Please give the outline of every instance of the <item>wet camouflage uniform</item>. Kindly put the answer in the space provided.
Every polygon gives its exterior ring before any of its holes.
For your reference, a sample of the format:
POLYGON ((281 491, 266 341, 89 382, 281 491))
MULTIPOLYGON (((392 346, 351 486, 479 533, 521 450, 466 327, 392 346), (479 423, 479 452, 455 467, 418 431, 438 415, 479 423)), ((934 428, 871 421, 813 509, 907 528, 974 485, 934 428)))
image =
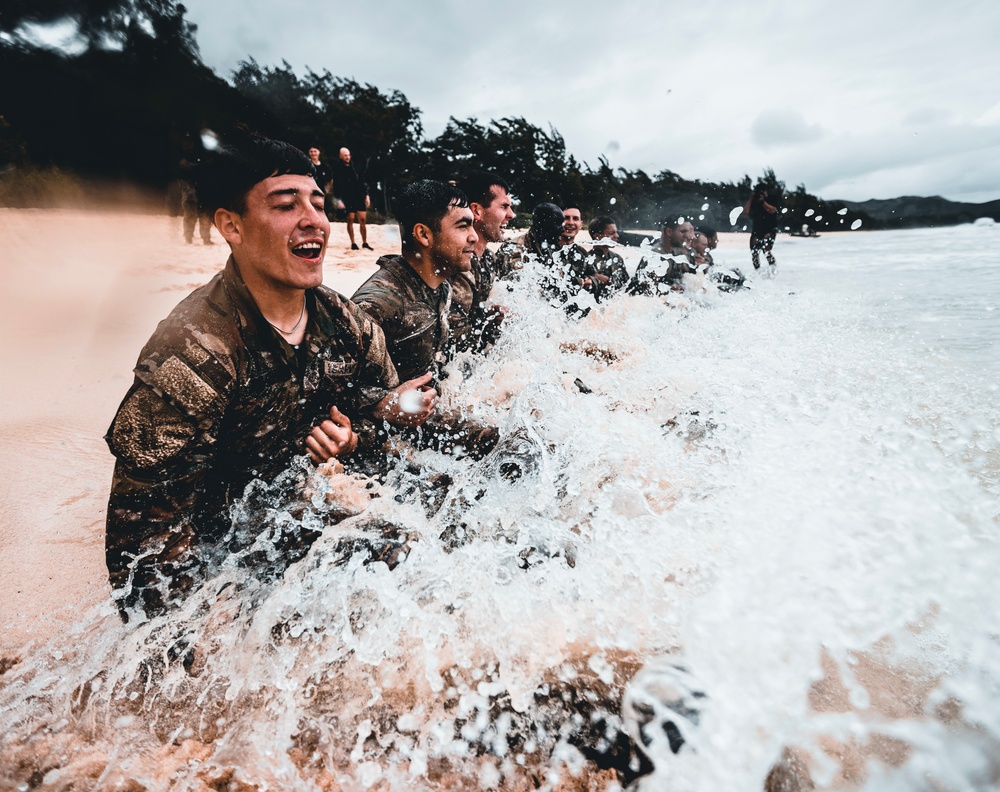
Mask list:
POLYGON ((111 425, 106 440, 117 460, 107 514, 106 557, 112 587, 125 590, 122 608, 140 604, 150 613, 163 608, 162 594, 149 586, 162 577, 173 592, 183 591, 198 579, 230 525, 228 508, 253 478, 269 481, 286 469, 295 455, 304 453, 304 441, 312 428, 327 417, 333 404, 352 420, 362 446, 376 443, 374 424, 364 418, 398 381, 379 328, 358 308, 333 291, 322 287, 307 290, 308 318, 306 336, 298 350, 287 344, 265 321, 232 258, 221 273, 181 302, 159 326, 140 354, 133 383, 111 425), (145 554, 128 589, 131 558, 140 553, 145 554))
POLYGON ((497 256, 487 247, 482 256, 473 255, 470 272, 457 274, 448 280, 451 286, 451 305, 449 315, 450 337, 455 351, 473 350, 478 352, 496 341, 499 328, 494 319, 496 308, 487 304, 494 282, 494 270, 497 256))
POLYGON ((629 281, 629 277, 624 260, 620 255, 607 248, 595 246, 589 255, 593 263, 596 272, 609 278, 609 282, 601 287, 601 297, 607 297, 624 289, 629 281))
POLYGON ((662 248, 641 260, 627 290, 630 294, 655 294, 664 293, 673 288, 678 288, 684 274, 697 272, 696 268, 691 262, 690 254, 682 247, 675 247, 665 251, 662 248))
MULTIPOLYGON (((542 294, 554 301, 567 302, 584 289, 592 293, 599 303, 603 297, 605 290, 603 285, 593 280, 591 276, 597 273, 596 257, 580 245, 573 243, 552 251, 542 251, 540 246, 534 243, 525 246, 538 256, 544 267, 541 282, 542 294), (586 278, 591 278, 588 286, 584 288, 584 282, 586 278)), ((584 317, 590 309, 579 310, 575 305, 569 305, 566 311, 572 315, 578 311, 584 317)))
MULTIPOLYGON (((354 293, 352 300, 367 312, 382 328, 389 353, 402 381, 418 378, 430 370, 434 387, 445 376, 443 369, 449 358, 451 291, 450 283, 446 280, 436 289, 431 289, 402 256, 383 256, 378 261, 379 269, 354 293)), ((422 425, 419 434, 434 447, 449 448, 457 443, 476 456, 485 455, 495 444, 497 437, 495 428, 464 420, 454 414, 437 414, 422 425)))
POLYGON ((402 256, 382 256, 377 262, 379 269, 354 293, 352 300, 369 314, 383 329, 389 354, 394 363, 401 381, 407 381, 431 371, 435 380, 440 379, 442 366, 447 362, 446 350, 450 336, 449 316, 451 307, 451 286, 447 280, 436 289, 431 289, 402 256))

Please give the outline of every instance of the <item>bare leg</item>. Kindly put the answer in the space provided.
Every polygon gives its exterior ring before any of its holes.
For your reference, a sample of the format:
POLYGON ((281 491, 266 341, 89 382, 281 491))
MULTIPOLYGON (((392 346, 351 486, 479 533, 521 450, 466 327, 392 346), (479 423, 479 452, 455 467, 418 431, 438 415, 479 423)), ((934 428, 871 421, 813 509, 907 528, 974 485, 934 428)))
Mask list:
POLYGON ((204 244, 209 245, 213 244, 211 236, 212 221, 204 214, 199 214, 198 221, 200 235, 204 244))
POLYGON ((356 248, 354 229, 355 212, 349 212, 346 219, 348 235, 351 243, 352 249, 356 248))
POLYGON ((357 213, 361 238, 363 244, 367 244, 366 217, 366 211, 361 211, 357 213))

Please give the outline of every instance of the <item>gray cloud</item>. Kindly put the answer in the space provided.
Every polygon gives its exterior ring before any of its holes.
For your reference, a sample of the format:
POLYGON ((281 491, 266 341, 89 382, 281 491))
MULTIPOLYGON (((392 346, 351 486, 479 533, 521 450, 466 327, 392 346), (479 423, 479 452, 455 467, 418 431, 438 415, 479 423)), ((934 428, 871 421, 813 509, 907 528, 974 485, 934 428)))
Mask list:
MULTIPOLYGON (((296 0, 186 0, 191 20, 199 24, 198 40, 206 62, 224 76, 249 55, 268 66, 286 60, 301 72, 307 66, 402 91, 422 112, 427 133, 441 130, 449 117, 489 119, 518 114, 543 127, 555 125, 576 157, 595 166, 600 155, 610 154, 612 166, 656 172, 668 168, 691 178, 734 180, 772 165, 788 184, 806 183, 813 190, 847 188, 871 191, 871 195, 839 195, 846 198, 885 197, 910 192, 954 197, 990 189, 977 174, 994 173, 991 162, 1000 162, 1000 110, 994 89, 1000 74, 994 39, 1000 27, 1000 3, 953 0, 945 14, 933 0, 911 0, 904 6, 845 0, 835 6, 774 0, 762 5, 706 0, 679 13, 667 4, 621 0, 612 7, 586 0, 568 11, 527 0, 510 0, 500 9, 450 0, 385 0, 367 7, 296 0)), ((991 196, 1000 198, 1000 179, 995 179, 991 196)))
POLYGON ((801 113, 792 109, 764 110, 754 121, 751 126, 751 138, 755 144, 765 149, 775 147, 813 142, 823 137, 823 128, 818 124, 808 124, 801 113))

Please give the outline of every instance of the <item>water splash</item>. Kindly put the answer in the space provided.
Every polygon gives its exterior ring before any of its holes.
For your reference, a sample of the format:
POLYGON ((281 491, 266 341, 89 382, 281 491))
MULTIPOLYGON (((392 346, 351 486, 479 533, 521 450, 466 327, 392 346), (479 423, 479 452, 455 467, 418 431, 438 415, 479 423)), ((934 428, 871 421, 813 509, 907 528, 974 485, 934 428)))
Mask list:
MULTIPOLYGON (((266 537, 224 565, 218 577, 170 617, 125 630, 110 606, 83 615, 66 636, 26 650, 0 677, 0 758, 13 783, 89 784, 94 789, 134 788, 431 789, 474 783, 485 789, 614 781, 594 756, 655 770, 645 787, 759 789, 783 754, 782 772, 808 772, 821 788, 846 782, 876 788, 927 788, 926 773, 946 784, 989 772, 1000 741, 996 692, 1000 669, 992 616, 998 609, 995 493, 988 473, 997 460, 996 426, 950 373, 876 318, 860 297, 816 289, 816 275, 787 256, 781 284, 762 280, 753 291, 721 296, 708 287, 673 299, 616 297, 577 321, 538 299, 532 272, 494 295, 512 309, 506 334, 484 362, 462 356, 453 363, 445 404, 499 424, 505 436, 496 452, 477 464, 426 451, 400 463, 370 499, 357 497, 359 483, 298 468, 250 498, 280 530, 322 532, 309 554, 279 575, 254 572, 280 561, 266 537), (632 703, 682 662, 703 702, 697 720, 676 721, 687 743, 677 754, 655 729, 643 752, 620 743, 621 734, 639 736, 632 703), (392 569, 372 546, 404 538, 410 554, 392 569), (845 767, 836 754, 876 759, 888 744, 900 761, 845 767)), ((237 521, 260 520, 256 505, 237 514, 237 521)))

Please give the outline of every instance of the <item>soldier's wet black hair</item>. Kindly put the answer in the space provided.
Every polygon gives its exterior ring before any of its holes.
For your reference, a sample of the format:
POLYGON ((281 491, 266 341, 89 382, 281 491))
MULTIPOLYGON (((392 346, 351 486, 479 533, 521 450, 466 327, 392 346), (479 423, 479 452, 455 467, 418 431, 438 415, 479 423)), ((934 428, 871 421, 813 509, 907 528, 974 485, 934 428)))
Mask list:
POLYGON ((315 176, 315 168, 307 155, 290 144, 247 131, 241 131, 217 149, 196 174, 196 187, 201 205, 210 215, 220 208, 243 214, 246 210, 246 198, 251 189, 260 182, 272 176, 291 175, 315 176))
POLYGON ((413 229, 417 223, 426 225, 436 232, 440 232, 442 220, 452 208, 466 208, 470 204, 464 192, 453 186, 444 182, 432 180, 422 180, 405 186, 395 200, 395 214, 400 227, 403 250, 414 250, 413 229))
POLYGON ((686 222, 688 222, 687 218, 681 216, 679 217, 670 217, 661 221, 661 228, 673 229, 686 222))
POLYGON ((700 226, 696 228, 696 232, 710 239, 718 236, 718 232, 715 228, 707 226, 700 226))
POLYGON ((494 198, 492 187, 498 187, 510 194, 511 189, 508 183, 494 172, 477 171, 468 174, 460 181, 458 185, 468 198, 470 202, 475 202, 487 208, 494 198))
POLYGON ((587 227, 592 239, 596 241, 602 236, 601 232, 606 228, 611 225, 617 226, 615 219, 609 216, 598 216, 591 221, 587 227))
POLYGON ((532 216, 532 223, 528 233, 536 243, 555 243, 561 235, 564 220, 563 209, 552 203, 543 203, 535 207, 532 216))

